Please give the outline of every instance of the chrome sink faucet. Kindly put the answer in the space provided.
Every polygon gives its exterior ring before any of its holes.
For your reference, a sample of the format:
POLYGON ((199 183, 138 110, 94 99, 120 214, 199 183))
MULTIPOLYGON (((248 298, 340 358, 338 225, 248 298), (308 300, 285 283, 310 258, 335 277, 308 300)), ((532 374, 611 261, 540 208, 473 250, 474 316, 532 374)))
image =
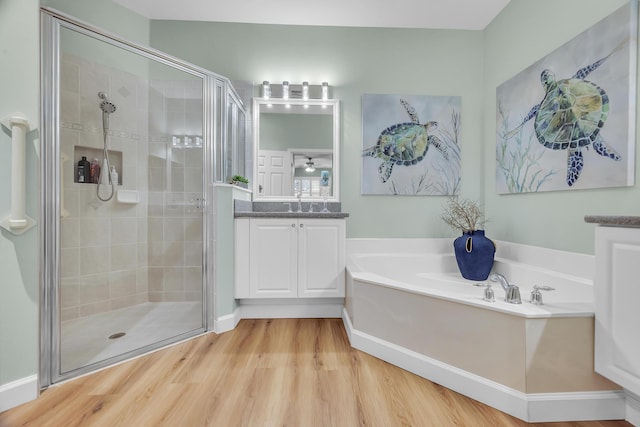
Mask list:
POLYGON ((489 280, 493 282, 498 282, 505 291, 505 302, 513 304, 520 304, 522 303, 518 286, 514 285, 508 283, 507 279, 502 275, 498 273, 494 273, 489 276, 489 280))
POLYGON ((297 212, 300 213, 302 212, 302 203, 301 205, 302 192, 299 192, 297 198, 297 212))

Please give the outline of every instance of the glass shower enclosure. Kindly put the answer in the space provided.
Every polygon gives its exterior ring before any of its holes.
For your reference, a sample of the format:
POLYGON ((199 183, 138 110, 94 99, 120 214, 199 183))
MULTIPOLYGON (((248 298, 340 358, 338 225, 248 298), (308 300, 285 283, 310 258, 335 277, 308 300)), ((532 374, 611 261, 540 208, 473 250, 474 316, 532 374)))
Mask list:
POLYGON ((207 245, 213 232, 205 222, 209 185, 224 174, 215 170, 225 152, 227 101, 233 89, 225 78, 152 50, 109 35, 49 10, 42 10, 43 37, 42 201, 44 224, 42 228, 42 387, 207 331, 214 303, 210 270, 213 255, 207 245))

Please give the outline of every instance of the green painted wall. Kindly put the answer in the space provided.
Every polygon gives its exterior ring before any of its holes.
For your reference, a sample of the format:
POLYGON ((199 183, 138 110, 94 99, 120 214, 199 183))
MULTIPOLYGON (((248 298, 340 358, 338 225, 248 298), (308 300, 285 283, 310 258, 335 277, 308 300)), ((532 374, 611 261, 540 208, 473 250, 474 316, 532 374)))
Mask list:
POLYGON ((236 301, 234 297, 234 226, 233 205, 234 189, 230 186, 224 186, 220 185, 215 187, 215 244, 214 248, 215 260, 216 301, 215 312, 216 317, 228 315, 233 313, 236 307, 236 301))
MULTIPOLYGON (((29 120, 31 131, 27 136, 26 153, 26 214, 39 222, 38 201, 39 160, 37 155, 39 119, 39 21, 37 0, 2 0, 0 4, 0 79, 0 120, 19 112, 29 120)), ((38 227, 34 227, 18 237, 1 228, 0 238, 0 385, 36 374, 38 369, 38 272, 39 268, 38 247, 38 227)), ((0 220, 8 217, 11 210, 11 135, 4 127, 0 132, 0 220)))
POLYGON ((500 196, 495 194, 495 91, 497 86, 624 4, 627 0, 604 2, 597 0, 538 1, 512 0, 505 10, 483 31, 411 30, 391 29, 307 27, 167 21, 152 21, 150 35, 154 47, 238 80, 255 82, 288 80, 292 82, 307 80, 314 83, 327 79, 333 87, 334 97, 342 101, 341 197, 344 209, 352 214, 347 223, 347 237, 438 237, 454 235, 439 218, 445 199, 441 197, 361 196, 360 189, 362 137, 361 96, 366 93, 386 93, 440 95, 458 95, 462 97, 462 196, 477 199, 485 205, 489 221, 486 225, 487 233, 494 238, 559 249, 593 254, 593 226, 583 223, 584 214, 638 214, 638 187, 500 196))
POLYGON ((77 19, 88 23, 134 42, 147 46, 149 45, 149 20, 126 8, 110 0, 41 0, 40 4, 54 9, 69 15, 77 19))
MULTIPOLYGON (((585 214, 640 215, 640 190, 638 186, 608 189, 548 192, 535 194, 496 195, 495 186, 496 87, 591 26, 626 3, 626 0, 566 0, 559 2, 555 0, 511 0, 508 6, 484 31, 484 161, 486 165, 484 194, 487 217, 491 220, 486 227, 492 237, 502 240, 591 254, 594 249, 594 225, 584 223, 583 218, 585 214)), ((639 164, 636 159, 636 171, 639 164)))
MULTIPOLYGON (((253 82, 272 81, 308 82, 313 85, 327 80, 333 88, 333 96, 341 101, 341 125, 342 145, 340 162, 341 182, 340 194, 344 210, 350 213, 347 225, 347 237, 440 237, 454 234, 438 219, 445 197, 360 196, 361 156, 363 147, 361 127, 361 96, 365 93, 444 95, 461 95, 462 101, 463 195, 482 200, 484 174, 482 137, 483 110, 482 31, 420 30, 260 25, 170 21, 152 21, 150 35, 153 47, 236 80, 253 82)), ((366 141, 368 147, 377 141, 366 141)))

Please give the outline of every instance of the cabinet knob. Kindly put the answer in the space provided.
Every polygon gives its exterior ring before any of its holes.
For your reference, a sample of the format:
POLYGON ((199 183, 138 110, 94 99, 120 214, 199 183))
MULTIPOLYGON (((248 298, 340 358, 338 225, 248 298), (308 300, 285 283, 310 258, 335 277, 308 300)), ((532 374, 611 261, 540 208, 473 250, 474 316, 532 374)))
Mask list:
POLYGON ((299 228, 303 228, 304 226, 305 225, 301 223, 299 226, 301 227, 299 228))
POLYGON ((291 226, 293 228, 295 228, 295 223, 292 223, 291 226))

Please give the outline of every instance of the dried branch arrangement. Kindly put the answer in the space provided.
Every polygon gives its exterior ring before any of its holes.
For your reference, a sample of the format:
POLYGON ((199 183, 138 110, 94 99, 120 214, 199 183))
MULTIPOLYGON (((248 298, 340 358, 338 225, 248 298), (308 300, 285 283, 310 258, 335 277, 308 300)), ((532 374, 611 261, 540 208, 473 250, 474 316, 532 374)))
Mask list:
POLYGON ((484 221, 482 217, 482 212, 478 202, 468 199, 464 199, 460 200, 456 197, 450 197, 441 216, 442 220, 453 229, 459 230, 463 233, 471 232, 477 230, 483 225, 484 221))

